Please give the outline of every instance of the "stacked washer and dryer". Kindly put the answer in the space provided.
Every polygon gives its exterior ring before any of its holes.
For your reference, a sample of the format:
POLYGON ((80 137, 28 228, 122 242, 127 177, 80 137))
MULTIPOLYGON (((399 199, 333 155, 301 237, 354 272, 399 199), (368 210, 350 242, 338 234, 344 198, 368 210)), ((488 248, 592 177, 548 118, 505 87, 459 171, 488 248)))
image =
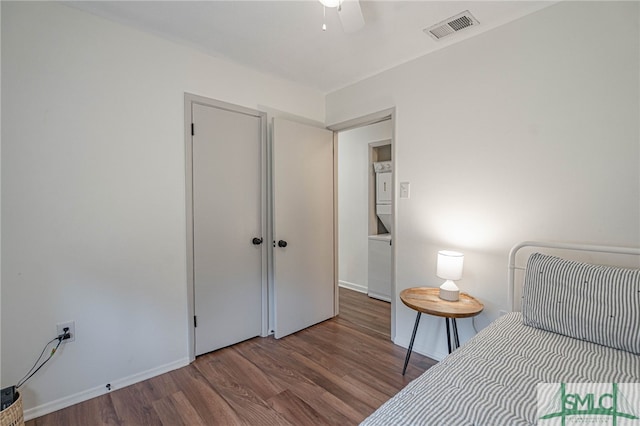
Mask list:
POLYGON ((368 293, 369 297, 391 302, 391 282, 392 206, 392 168, 391 161, 373 162, 376 179, 376 214, 381 223, 378 227, 380 233, 369 236, 368 249, 368 293))

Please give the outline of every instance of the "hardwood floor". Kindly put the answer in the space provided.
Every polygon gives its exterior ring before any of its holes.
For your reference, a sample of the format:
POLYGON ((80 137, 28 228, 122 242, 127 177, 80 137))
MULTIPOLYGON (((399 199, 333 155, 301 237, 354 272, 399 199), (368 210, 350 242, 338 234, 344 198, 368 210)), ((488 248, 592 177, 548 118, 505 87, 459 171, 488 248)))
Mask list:
POLYGON ((269 338, 256 338, 199 357, 190 365, 27 422, 26 426, 47 425, 237 425, 356 425, 398 391, 436 362, 414 352, 404 378, 401 373, 406 350, 392 344, 389 338, 390 324, 390 305, 350 290, 340 289, 340 315, 332 319, 279 340, 269 338))
POLYGON ((340 318, 351 322, 361 327, 378 333, 390 340, 391 323, 390 304, 379 300, 370 298, 365 294, 342 288, 340 288, 340 318))

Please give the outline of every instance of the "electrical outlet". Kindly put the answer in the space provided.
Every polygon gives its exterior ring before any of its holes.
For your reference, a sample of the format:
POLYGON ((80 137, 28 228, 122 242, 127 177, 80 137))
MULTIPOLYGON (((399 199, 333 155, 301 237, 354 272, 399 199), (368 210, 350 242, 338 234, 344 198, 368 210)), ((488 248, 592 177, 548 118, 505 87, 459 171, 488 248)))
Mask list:
POLYGON ((61 341, 64 343, 72 342, 75 341, 75 335, 76 337, 75 328, 75 321, 69 321, 71 322, 60 323, 56 325, 57 335, 61 335, 65 333, 64 328, 69 328, 69 331, 70 337, 61 341))

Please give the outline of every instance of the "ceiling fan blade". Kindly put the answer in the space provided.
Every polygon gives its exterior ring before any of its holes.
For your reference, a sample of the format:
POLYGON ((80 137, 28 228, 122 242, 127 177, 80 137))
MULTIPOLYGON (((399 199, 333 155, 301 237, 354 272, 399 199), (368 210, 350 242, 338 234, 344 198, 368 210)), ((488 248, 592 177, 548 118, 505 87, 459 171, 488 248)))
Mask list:
POLYGON ((362 28, 365 24, 359 1, 357 0, 344 0, 338 10, 338 14, 341 21, 342 26, 345 33, 352 33, 362 28))

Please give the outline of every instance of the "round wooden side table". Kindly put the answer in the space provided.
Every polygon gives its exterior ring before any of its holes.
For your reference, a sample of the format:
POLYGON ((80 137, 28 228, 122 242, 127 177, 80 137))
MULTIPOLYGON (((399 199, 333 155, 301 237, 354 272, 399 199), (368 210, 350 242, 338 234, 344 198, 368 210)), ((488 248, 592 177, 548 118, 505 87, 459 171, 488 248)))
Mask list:
POLYGON ((446 327, 448 348, 450 354, 452 351, 452 342, 454 351, 459 347, 459 340, 456 319, 472 317, 478 315, 484 308, 483 304, 473 297, 466 293, 461 293, 458 301, 453 302, 444 300, 439 298, 439 288, 415 287, 403 290, 400 294, 400 298, 405 305, 412 309, 417 311, 416 321, 415 322, 402 373, 404 376, 408 364, 422 312, 431 315, 444 317, 446 327), (452 339, 449 322, 451 318, 453 333, 453 343, 452 339))

